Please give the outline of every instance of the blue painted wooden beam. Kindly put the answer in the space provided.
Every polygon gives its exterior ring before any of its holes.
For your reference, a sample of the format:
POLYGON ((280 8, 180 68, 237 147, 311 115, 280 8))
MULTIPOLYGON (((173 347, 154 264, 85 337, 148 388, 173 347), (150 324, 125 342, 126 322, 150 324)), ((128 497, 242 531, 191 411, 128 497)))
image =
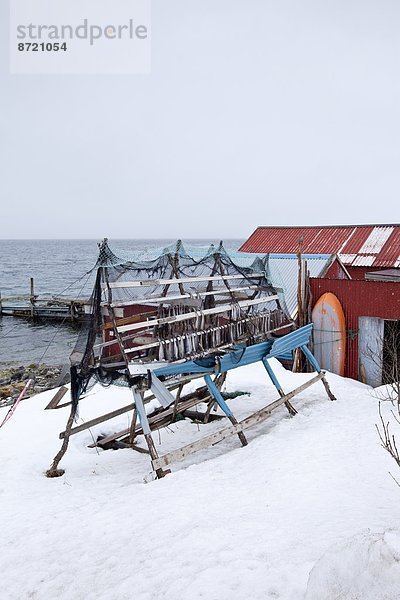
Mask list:
POLYGON ((273 340, 269 340, 241 349, 240 348, 215 359, 215 364, 210 366, 201 365, 199 361, 191 361, 172 363, 166 364, 165 366, 154 370, 154 374, 158 377, 191 374, 216 374, 224 372, 261 361, 266 357, 270 358, 286 356, 292 351, 309 343, 312 327, 312 323, 281 337, 273 340))
POLYGON ((318 362, 314 356, 306 345, 302 345, 301 348, 302 351, 305 355, 311 364, 315 369, 319 374, 321 372, 321 368, 318 362))
MULTIPOLYGON (((229 419, 231 423, 236 425, 238 423, 232 412, 226 403, 220 391, 216 386, 214 382, 209 375, 205 375, 204 378, 207 386, 212 396, 229 419)), ((246 446, 248 444, 247 440, 243 431, 238 431, 237 435, 242 444, 242 446, 246 446)))
POLYGON ((132 391, 133 395, 137 412, 139 419, 144 435, 150 435, 151 432, 147 416, 144 405, 142 394, 133 386, 132 391))
POLYGON ((262 361, 265 368, 270 378, 277 390, 280 396, 283 396, 284 394, 283 390, 271 366, 268 362, 268 358, 264 358, 262 361))
POLYGON ((216 386, 214 382, 209 375, 205 375, 204 378, 206 384, 212 396, 216 401, 227 417, 232 417, 232 413, 219 390, 216 386))

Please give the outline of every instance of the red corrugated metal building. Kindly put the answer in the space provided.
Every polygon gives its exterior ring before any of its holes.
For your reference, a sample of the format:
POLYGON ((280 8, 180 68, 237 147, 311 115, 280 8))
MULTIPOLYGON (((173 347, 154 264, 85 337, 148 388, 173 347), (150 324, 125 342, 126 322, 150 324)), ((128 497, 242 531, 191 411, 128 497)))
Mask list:
POLYGON ((360 335, 362 328, 364 340, 369 327, 373 330, 380 331, 382 338, 380 346, 383 361, 384 337, 387 323, 395 321, 400 325, 400 281, 393 276, 393 281, 367 281, 364 276, 368 272, 376 272, 391 269, 391 273, 400 273, 400 224, 386 225, 314 226, 306 227, 259 227, 241 247, 240 251, 263 253, 295 253, 299 251, 299 240, 302 239, 302 253, 315 254, 337 254, 350 276, 350 279, 343 276, 338 267, 331 269, 321 278, 310 279, 314 305, 323 293, 332 292, 341 302, 346 319, 347 341, 345 376, 365 380, 379 384, 379 376, 366 374, 360 359, 363 350, 360 346, 360 335))
POLYGON ((244 252, 271 253, 296 253, 299 249, 299 240, 302 239, 302 252, 309 254, 337 254, 347 269, 353 279, 364 279, 365 272, 377 270, 384 268, 400 268, 400 224, 392 224, 388 225, 364 225, 324 226, 258 227, 240 249, 244 252))
POLYGON ((364 379, 360 370, 359 341, 358 337, 360 317, 370 317, 374 319, 395 321, 400 320, 400 286, 398 282, 327 279, 314 278, 310 280, 313 299, 313 305, 325 292, 332 292, 339 300, 345 313, 347 334, 346 342, 347 346, 346 351, 345 376, 357 379, 364 379))

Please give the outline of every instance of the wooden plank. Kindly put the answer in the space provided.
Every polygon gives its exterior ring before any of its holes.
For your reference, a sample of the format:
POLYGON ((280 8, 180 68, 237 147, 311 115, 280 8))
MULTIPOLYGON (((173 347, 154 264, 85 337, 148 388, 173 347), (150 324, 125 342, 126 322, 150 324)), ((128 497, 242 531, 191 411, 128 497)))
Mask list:
MULTIPOLYGON (((178 414, 184 412, 199 403, 207 402, 209 396, 205 395, 206 396, 197 397, 198 391, 206 391, 206 387, 203 387, 189 395, 185 396, 186 399, 179 403, 177 410, 178 414)), ((161 428, 170 422, 170 418, 173 414, 173 407, 148 417, 148 421, 152 431, 161 428)), ((101 440, 101 443, 107 443, 130 436, 130 428, 117 432, 109 435, 101 440)), ((135 427, 135 437, 143 433, 141 426, 135 427)), ((89 448, 93 448, 97 446, 97 443, 88 445, 89 448)))
MULTIPOLYGON (((124 342, 130 340, 133 342, 142 343, 149 340, 153 340, 151 344, 157 344, 156 339, 153 335, 150 335, 154 333, 150 329, 144 328, 133 335, 123 337, 122 340, 124 342), (145 335, 148 330, 149 334, 145 335)), ((109 341, 96 344, 92 347, 95 349, 108 347, 113 345, 118 344, 118 340, 114 339, 109 341)))
MULTIPOLYGON (((128 354, 159 346, 162 343, 158 341, 154 343, 144 345, 132 348, 126 350, 126 354, 128 354)), ((263 314, 264 313, 260 313, 260 315, 256 315, 245 319, 238 320, 237 323, 250 322, 263 314)), ((281 326, 268 331, 271 334, 288 328, 288 324, 283 325, 285 326, 281 326)), ((184 334, 180 337, 185 340, 185 337, 193 335, 200 336, 205 332, 202 331, 198 331, 188 334, 184 334)), ((229 322, 228 324, 219 326, 212 328, 208 328, 207 332, 215 331, 216 330, 229 327, 229 322)), ((224 343, 223 345, 214 348, 213 350, 217 349, 229 348, 233 345, 224 343)), ((245 341, 245 336, 236 340, 232 343, 236 344, 240 343, 241 340, 245 341)), ((201 354, 196 355, 191 355, 189 360, 193 360, 197 356, 201 356, 201 354)), ((167 343, 171 341, 176 338, 172 338, 162 341, 167 343)))
POLYGON ((64 386, 61 386, 45 408, 45 410, 59 408, 59 403, 68 391, 68 388, 64 386))
MULTIPOLYGON (((134 402, 130 404, 93 419, 71 429, 70 435, 76 434, 84 430, 99 424, 134 409, 135 405, 134 402)), ((65 435, 65 430, 59 434, 59 439, 64 439, 65 435)))
POLYGON ((200 450, 216 444, 234 434, 237 434, 250 427, 262 422, 268 418, 273 410, 303 391, 324 377, 323 371, 310 380, 284 396, 236 424, 228 427, 203 438, 165 455, 152 462, 153 469, 158 469, 180 460, 200 450))
MULTIPOLYGON (((143 322, 141 319, 144 315, 148 317, 152 315, 156 315, 158 311, 154 310, 155 311, 149 311, 129 316, 130 317, 120 318, 118 317, 116 321, 118 325, 122 325, 130 323, 143 322)), ((108 322, 99 328, 99 331, 103 331, 113 329, 113 325, 112 322, 108 322)), ((111 306, 111 308, 115 308, 115 304, 108 305, 108 302, 106 306, 111 306)), ((104 315, 107 316, 109 315, 104 315)))
MULTIPOLYGON (((130 404, 95 418, 71 429, 70 435, 73 435, 94 426, 134 409, 136 404, 132 403, 130 404)), ((176 389, 183 383, 187 383, 193 379, 193 377, 183 378, 180 382, 169 387, 170 391, 176 389)), ((152 394, 144 398, 144 402, 146 403, 151 400, 155 399, 155 396, 152 394)), ((59 438, 63 439, 65 434, 65 430, 59 434, 59 438)), ((197 375, 196 377, 203 376, 201 375, 197 375)))
POLYGON ((258 279, 266 276, 262 273, 255 273, 250 275, 243 275, 239 274, 233 275, 222 275, 206 277, 190 277, 166 279, 154 279, 130 281, 122 281, 110 282, 110 288, 124 288, 147 287, 153 287, 157 286, 187 283, 195 282, 229 280, 242 279, 240 280, 249 279, 258 279))
MULTIPOLYGON (((160 341, 156 341, 129 349, 126 350, 126 353, 134 352, 157 347, 162 343, 160 341)), ((253 321, 267 314, 267 311, 263 311, 242 319, 239 319, 235 322, 241 324, 253 321)), ((94 349, 107 347, 118 343, 117 339, 93 345, 94 349)), ((123 341, 134 340, 143 335, 144 331, 139 331, 139 333, 123 337, 123 341)), ((230 323, 213 327, 207 329, 207 332, 210 332, 225 329, 229 327, 230 323)), ((194 335, 200 336, 205 332, 201 331, 196 331, 186 334, 182 334, 179 338, 185 339, 194 335)), ((274 333, 289 326, 285 325, 269 331, 269 333, 274 333)), ((166 343, 173 341, 176 338, 169 338, 162 341, 166 343)))
MULTIPOLYGON (((116 302, 111 303, 111 307, 124 307, 134 305, 145 305, 148 303, 169 303, 167 302, 183 299, 197 299, 204 296, 217 295, 228 295, 231 293, 235 293, 247 290, 252 290, 263 289, 259 286, 255 285, 249 285, 243 287, 231 288, 230 292, 226 289, 201 292, 188 293, 170 296, 148 296, 135 300, 116 302)), ((108 306, 108 302, 102 302, 102 306, 108 306)))
POLYGON ((146 327, 152 327, 159 325, 180 322, 197 318, 204 315, 218 314, 227 312, 231 312, 234 308, 238 307, 243 308, 256 305, 263 304, 268 302, 275 301, 279 299, 278 295, 271 295, 261 298, 252 300, 240 301, 230 304, 228 304, 209 309, 199 310, 174 316, 150 320, 123 326, 117 327, 118 332, 121 333, 146 327))

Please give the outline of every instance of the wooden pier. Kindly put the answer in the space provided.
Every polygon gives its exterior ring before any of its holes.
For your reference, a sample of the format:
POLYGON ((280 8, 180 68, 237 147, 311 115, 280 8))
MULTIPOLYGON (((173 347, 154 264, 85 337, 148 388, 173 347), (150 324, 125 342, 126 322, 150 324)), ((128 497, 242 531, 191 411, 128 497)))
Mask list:
POLYGON ((30 294, 26 295, 9 297, 2 298, 0 292, 0 316, 12 316, 27 319, 78 322, 83 319, 85 312, 85 305, 88 305, 89 300, 78 300, 66 298, 39 298, 34 291, 34 281, 32 277, 30 280, 30 294))

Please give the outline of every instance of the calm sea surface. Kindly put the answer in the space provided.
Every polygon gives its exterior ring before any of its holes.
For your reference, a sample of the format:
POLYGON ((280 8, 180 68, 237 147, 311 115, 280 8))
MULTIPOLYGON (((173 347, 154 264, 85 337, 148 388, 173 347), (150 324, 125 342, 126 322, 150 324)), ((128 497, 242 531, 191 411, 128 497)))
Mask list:
MULTIPOLYGON (((34 277, 35 293, 43 297, 62 294, 70 298, 90 297, 95 275, 86 273, 96 264, 98 247, 95 240, 0 240, 0 290, 3 298, 30 294, 30 277, 34 277)), ((50 364, 62 364, 66 362, 73 348, 79 329, 70 325, 46 322, 34 323, 24 319, 2 316, 0 320, 0 367, 6 364, 25 365, 36 362, 44 362, 50 364)), ((109 245, 118 255, 118 249, 126 252, 166 246, 175 240, 110 240, 109 245)), ((199 240, 187 240, 188 245, 205 246, 217 240, 203 239, 199 240)), ((237 249, 244 240, 225 240, 224 244, 227 249, 237 249)))

